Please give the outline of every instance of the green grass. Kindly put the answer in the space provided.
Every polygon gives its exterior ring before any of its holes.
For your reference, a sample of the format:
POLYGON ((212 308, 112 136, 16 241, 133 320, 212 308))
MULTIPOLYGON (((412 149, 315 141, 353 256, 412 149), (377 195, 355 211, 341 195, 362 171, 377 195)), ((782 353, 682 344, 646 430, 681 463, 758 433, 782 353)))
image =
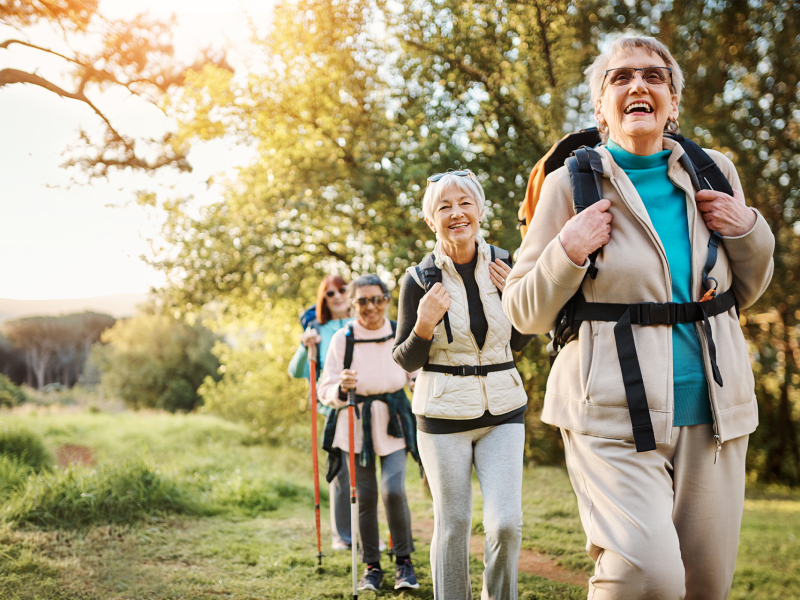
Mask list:
MULTIPOLYGON (((150 413, 65 413, 61 412, 0 413, 10 429, 24 427, 41 440, 48 455, 55 456, 60 445, 89 447, 96 464, 44 469, 38 472, 14 458, 0 456, 0 494, 15 511, 0 528, 0 598, 12 600, 162 600, 226 598, 230 600, 349 598, 349 553, 330 552, 326 488, 323 484, 323 567, 317 569, 310 462, 306 454, 295 449, 302 439, 282 448, 253 445, 246 429, 209 416, 150 413)), ((558 468, 526 469, 523 486, 523 552, 557 570, 562 583, 531 571, 520 573, 520 599, 585 599, 585 582, 593 567, 584 550, 585 539, 566 471, 558 468)), ((800 493, 790 490, 749 491, 742 529, 738 563, 731 598, 762 599, 800 597, 800 493)), ((415 557, 421 590, 396 595, 401 598, 432 598, 428 553, 433 517, 430 499, 424 494, 417 471, 409 463, 407 487, 417 542, 415 557)), ((479 598, 483 563, 473 551, 470 565, 474 596, 479 598)), ((479 486, 475 480, 473 535, 482 535, 479 486)), ((395 596, 391 571, 379 596, 395 596)), ((382 532, 385 540, 389 533, 382 518, 382 532)))

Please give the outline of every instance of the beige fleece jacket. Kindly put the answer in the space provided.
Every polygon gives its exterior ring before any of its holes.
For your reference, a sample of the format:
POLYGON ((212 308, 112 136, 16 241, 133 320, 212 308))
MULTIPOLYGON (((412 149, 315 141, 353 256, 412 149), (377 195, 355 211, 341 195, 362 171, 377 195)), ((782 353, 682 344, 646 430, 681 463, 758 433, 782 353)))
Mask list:
MULTIPOLYGON (((580 267, 570 261, 557 238, 562 227, 575 214, 568 171, 564 166, 546 177, 538 205, 503 294, 503 308, 514 326, 523 333, 546 333, 553 329, 560 310, 580 287, 588 302, 634 303, 672 301, 670 271, 665 252, 636 188, 604 147, 600 148, 604 172, 602 196, 611 202, 611 241, 601 249, 596 264, 600 272, 595 280, 585 276, 588 263, 580 267)), ((632 440, 631 424, 615 342, 612 322, 583 322, 576 340, 566 345, 557 356, 548 379, 542 421, 579 433, 615 439, 632 440)), ((735 309, 710 319, 723 386, 716 385, 711 374, 708 346, 701 322, 697 324, 714 418, 714 430, 720 442, 751 433, 758 422, 753 376, 748 351, 735 309)), ((757 213, 756 226, 740 237, 724 237, 712 275, 719 283, 720 293, 732 288, 741 309, 752 305, 765 290, 773 274, 774 237, 763 217, 757 213)), ((657 444, 670 441, 673 418, 673 378, 671 326, 634 326, 633 331, 657 444)), ((683 148, 665 137, 663 146, 671 151, 668 174, 673 183, 685 192, 692 249, 692 285, 696 299, 702 297, 702 275, 710 233, 696 207, 690 177, 679 162, 683 148)), ((733 163, 718 151, 707 150, 735 190, 743 191, 733 163)))

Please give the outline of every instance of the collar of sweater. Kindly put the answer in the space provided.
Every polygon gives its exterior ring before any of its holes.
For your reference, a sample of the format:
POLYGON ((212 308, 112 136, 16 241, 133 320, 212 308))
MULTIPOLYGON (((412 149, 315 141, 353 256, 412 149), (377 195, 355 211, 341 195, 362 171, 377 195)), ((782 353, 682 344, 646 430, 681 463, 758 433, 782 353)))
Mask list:
POLYGON ((353 328, 355 339, 361 340, 378 339, 385 337, 391 334, 391 325, 388 318, 384 317, 384 321, 382 325, 379 329, 373 330, 367 329, 356 319, 353 324, 353 328))

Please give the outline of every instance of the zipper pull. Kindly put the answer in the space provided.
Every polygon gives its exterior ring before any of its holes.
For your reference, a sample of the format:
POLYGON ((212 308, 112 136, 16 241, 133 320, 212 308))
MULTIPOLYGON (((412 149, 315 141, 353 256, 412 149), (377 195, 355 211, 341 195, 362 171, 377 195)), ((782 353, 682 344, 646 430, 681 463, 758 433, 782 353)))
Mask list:
POLYGON ((716 464, 721 448, 722 445, 720 440, 720 436, 718 435, 714 435, 714 440, 716 444, 716 447, 714 460, 714 464, 716 464))

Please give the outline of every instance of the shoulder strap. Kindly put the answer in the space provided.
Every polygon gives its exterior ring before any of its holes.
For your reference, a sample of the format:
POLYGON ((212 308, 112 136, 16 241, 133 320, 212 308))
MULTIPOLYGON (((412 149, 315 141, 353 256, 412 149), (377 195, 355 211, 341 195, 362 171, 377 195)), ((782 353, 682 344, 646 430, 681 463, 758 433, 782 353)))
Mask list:
MULTIPOLYGON (((593 149, 583 146, 575 151, 566 161, 572 185, 573 201, 575 208, 576 214, 581 212, 601 199, 602 193, 602 180, 603 170, 602 163, 599 153, 593 149)), ((595 262, 599 249, 589 256, 590 264, 588 271, 593 280, 598 274, 595 262)))
POLYGON ((510 257, 510 253, 504 249, 490 245, 491 257, 491 262, 494 262, 496 258, 498 258, 509 266, 512 266, 512 262, 510 257))
MULTIPOLYGON (((418 279, 422 282, 425 293, 429 292, 434 284, 442 282, 442 271, 435 263, 433 252, 430 252, 416 268, 418 279)), ((448 343, 452 343, 453 338, 447 311, 443 317, 448 343)))
POLYGON ((701 189, 709 189, 723 192, 729 195, 733 194, 732 186, 719 168, 715 161, 696 143, 678 134, 671 133, 667 136, 680 144, 693 163, 701 189))
POLYGON ((390 320, 391 329, 392 333, 392 338, 396 337, 397 327, 397 322, 393 320, 390 320))
POLYGON ((349 369, 352 364, 354 346, 355 343, 353 323, 352 321, 346 325, 345 330, 346 341, 345 348, 345 352, 343 364, 343 369, 349 369))

